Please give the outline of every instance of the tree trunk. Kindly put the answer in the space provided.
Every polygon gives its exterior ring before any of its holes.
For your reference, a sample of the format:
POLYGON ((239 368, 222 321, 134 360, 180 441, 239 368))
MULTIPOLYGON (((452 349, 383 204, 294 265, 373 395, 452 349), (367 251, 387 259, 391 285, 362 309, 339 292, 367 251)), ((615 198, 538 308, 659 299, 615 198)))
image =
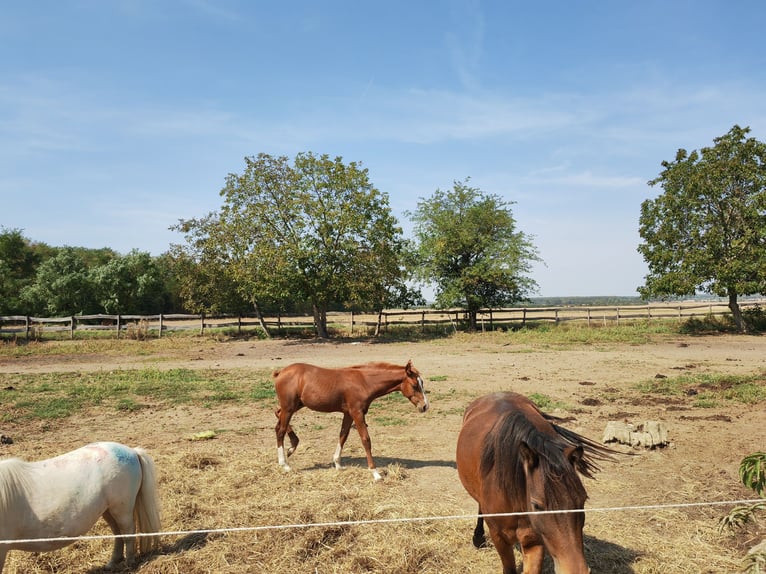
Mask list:
POLYGON ((314 320, 317 336, 322 339, 329 339, 329 334, 327 328, 327 316, 325 308, 320 308, 317 304, 313 304, 313 310, 314 320))
POLYGON ((471 333, 477 331, 477 309, 468 309, 468 318, 469 320, 468 329, 471 333))
POLYGON ((272 338, 272 335, 265 321, 259 305, 257 301, 253 301, 253 304, 257 319, 258 319, 259 325, 264 332, 267 338, 272 338))
POLYGON ((728 295, 729 301, 728 306, 732 313, 733 318, 737 328, 742 333, 747 333, 748 331, 747 326, 744 320, 738 301, 738 296, 736 291, 732 289, 728 289, 728 295))
POLYGON ((378 313, 376 326, 375 329, 374 334, 373 336, 377 338, 380 334, 382 322, 383 312, 382 308, 378 313))

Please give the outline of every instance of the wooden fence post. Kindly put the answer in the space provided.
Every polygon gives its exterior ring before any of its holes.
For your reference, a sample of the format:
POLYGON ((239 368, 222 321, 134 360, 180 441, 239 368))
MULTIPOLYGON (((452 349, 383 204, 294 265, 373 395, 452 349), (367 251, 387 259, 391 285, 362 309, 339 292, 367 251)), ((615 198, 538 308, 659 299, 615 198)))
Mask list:
POLYGON ((160 338, 162 337, 163 325, 163 315, 161 312, 159 315, 159 331, 158 338, 160 338))
POLYGON ((353 337, 354 329, 354 313, 352 309, 350 312, 350 333, 353 337))
POLYGON ((71 315, 70 320, 70 340, 74 340, 75 322, 75 317, 71 315))
POLYGON ((202 313, 200 314, 201 320, 201 335, 204 335, 205 323, 205 317, 204 313, 202 313))
POLYGON ((587 309, 587 325, 589 329, 591 326, 591 310, 589 306, 587 309))

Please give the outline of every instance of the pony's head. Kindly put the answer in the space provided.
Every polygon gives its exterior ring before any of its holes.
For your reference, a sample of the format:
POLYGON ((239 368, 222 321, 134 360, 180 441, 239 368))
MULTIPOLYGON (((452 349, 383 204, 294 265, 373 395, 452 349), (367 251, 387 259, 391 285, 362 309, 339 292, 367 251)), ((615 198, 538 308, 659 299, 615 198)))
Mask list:
POLYGON ((416 406, 419 412, 423 413, 428 409, 429 405, 424 386, 423 380, 418 370, 414 368, 410 359, 405 367, 405 377, 402 382, 400 388, 402 393, 412 404, 416 406))

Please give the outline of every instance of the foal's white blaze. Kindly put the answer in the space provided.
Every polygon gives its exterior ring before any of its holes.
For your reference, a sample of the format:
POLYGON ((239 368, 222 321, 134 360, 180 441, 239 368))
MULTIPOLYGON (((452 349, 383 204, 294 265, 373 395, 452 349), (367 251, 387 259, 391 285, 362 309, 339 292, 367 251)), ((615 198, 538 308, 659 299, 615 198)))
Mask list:
POLYGON ((429 407, 429 402, 425 391, 423 379, 419 376, 417 378, 419 388, 423 396, 424 402, 424 410, 427 410, 429 407))
POLYGON ((283 446, 277 447, 278 461, 279 465, 286 471, 290 471, 291 469, 287 463, 286 464, 286 459, 283 446))

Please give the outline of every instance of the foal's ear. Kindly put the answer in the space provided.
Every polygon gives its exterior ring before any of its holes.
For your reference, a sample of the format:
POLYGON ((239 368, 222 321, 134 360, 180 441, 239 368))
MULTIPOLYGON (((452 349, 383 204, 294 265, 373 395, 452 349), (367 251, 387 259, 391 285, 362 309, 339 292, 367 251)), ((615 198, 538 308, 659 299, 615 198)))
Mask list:
POLYGON ((412 361, 410 358, 407 363, 405 367, 405 370, 407 374, 410 374, 412 371, 412 361))
POLYGON ((572 464, 575 469, 581 469, 582 461, 584 454, 583 446, 570 446, 564 449, 564 455, 568 461, 572 464))
POLYGON ((536 468, 539 462, 539 458, 537 454, 525 443, 521 442, 519 446, 519 454, 523 465, 526 472, 530 472, 536 468))

